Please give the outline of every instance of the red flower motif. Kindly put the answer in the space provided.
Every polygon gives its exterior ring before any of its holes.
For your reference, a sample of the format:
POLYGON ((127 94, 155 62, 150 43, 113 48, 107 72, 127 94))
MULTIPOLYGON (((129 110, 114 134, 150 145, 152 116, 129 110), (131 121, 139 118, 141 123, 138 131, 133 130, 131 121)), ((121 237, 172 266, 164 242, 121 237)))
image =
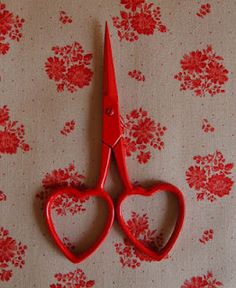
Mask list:
POLYGON ((203 68, 207 65, 206 64, 207 56, 203 53, 201 51, 197 50, 196 52, 194 51, 189 54, 184 55, 184 56, 180 63, 181 63, 181 68, 191 73, 195 72, 197 73, 201 73, 203 68))
POLYGON ((63 135, 66 136, 70 133, 75 129, 75 122, 76 121, 72 120, 70 121, 69 121, 65 123, 63 129, 59 132, 63 135))
POLYGON ((75 245, 73 245, 69 239, 67 238, 69 237, 63 237, 62 241, 63 243, 68 249, 73 250, 76 248, 75 245))
POLYGON ((0 153, 11 154, 15 154, 19 145, 20 142, 16 135, 7 131, 0 131, 0 153))
POLYGON ((132 153, 136 151, 136 145, 134 141, 131 141, 131 139, 127 137, 125 137, 123 143, 125 148, 126 154, 126 156, 131 156, 132 153))
MULTIPOLYGON (((8 50, 9 52, 10 47, 8 43, 6 44, 7 43, 2 43, 0 42, 0 51, 0 55, 4 55, 7 54, 8 50)), ((5 39, 2 37, 0 37, 0 41, 5 39)))
POLYGON ((9 281, 12 276, 12 271, 10 270, 5 270, 3 268, 0 274, 0 281, 9 281))
POLYGON ((214 132, 215 130, 215 128, 211 125, 207 119, 203 119, 202 125, 202 129, 205 133, 214 132))
POLYGON ((7 106, 5 105, 2 107, 0 107, 0 126, 5 126, 7 121, 9 120, 9 110, 7 106))
POLYGON ((205 170, 200 168, 201 167, 195 166, 196 167, 191 166, 186 173, 186 180, 188 183, 190 188, 196 188, 194 189, 199 190, 203 187, 205 180, 206 182, 206 175, 205 170))
POLYGON ((13 238, 9 236, 9 231, 4 229, 3 227, 0 227, 0 281, 9 281, 12 276, 12 270, 9 270, 10 268, 15 267, 21 268, 24 266, 25 262, 24 257, 25 259, 25 251, 28 247, 26 245, 22 245, 21 242, 17 243, 13 238))
MULTIPOLYGON (((150 248, 157 249, 161 249, 163 246, 163 233, 158 234, 156 230, 150 230, 148 221, 149 221, 147 214, 144 214, 141 216, 134 212, 132 212, 131 219, 127 220, 127 225, 132 234, 141 242, 146 246, 150 248)), ((123 243, 115 243, 116 252, 120 257, 120 262, 122 267, 126 267, 134 269, 140 267, 141 263, 140 261, 152 262, 152 259, 135 248, 127 238, 123 238, 123 243)))
POLYGON ((208 272, 206 275, 200 276, 195 276, 190 279, 191 280, 186 280, 182 286, 181 284, 181 288, 217 288, 224 285, 219 281, 217 281, 217 280, 213 278, 213 276, 212 272, 208 272))
POLYGON ((63 60, 58 58, 59 57, 50 57, 49 56, 48 61, 45 66, 46 71, 50 79, 52 79, 56 81, 58 81, 65 76, 64 75, 64 74, 66 70, 64 63, 65 64, 63 60))
POLYGON ((162 24, 160 11, 160 7, 154 7, 154 3, 149 3, 145 0, 121 0, 121 5, 124 5, 124 8, 128 11, 121 11, 120 14, 121 17, 113 17, 113 23, 114 27, 118 29, 118 37, 122 40, 124 39, 131 42, 138 40, 139 36, 138 35, 153 35, 156 29, 160 32, 166 32, 166 27, 162 24))
POLYGON ((161 140, 167 127, 161 127, 160 123, 155 124, 155 121, 148 117, 148 113, 141 108, 140 109, 136 109, 132 111, 126 115, 126 119, 121 119, 123 128, 124 139, 124 143, 126 150, 126 155, 130 157, 133 152, 139 152, 137 158, 140 164, 147 163, 151 157, 151 152, 148 150, 151 146, 155 149, 161 150, 164 146, 164 142, 161 140))
POLYGON ((15 255, 17 247, 16 246, 16 241, 10 237, 6 237, 8 238, 3 239, 5 238, 0 239, 0 262, 9 262, 14 255, 15 255))
POLYGON ((21 125, 17 126, 18 121, 10 121, 9 113, 9 109, 6 105, 0 108, 0 124, 3 128, 3 130, 0 130, 0 153, 7 154, 14 154, 17 152, 18 148, 20 148, 24 151, 29 151, 30 148, 28 144, 26 144, 24 138, 25 132, 24 125, 20 124, 21 125))
POLYGON ((83 271, 82 269, 77 269, 75 270, 70 272, 66 274, 58 273, 54 275, 55 280, 56 278, 57 283, 52 284, 51 283, 50 288, 74 288, 85 288, 92 287, 95 285, 95 281, 93 280, 87 280, 87 276, 86 275, 83 271))
POLYGON ((1 11, 0 14, 0 34, 2 35, 6 35, 11 29, 13 22, 14 24, 13 14, 11 13, 7 10, 0 10, 1 11))
POLYGON ((63 24, 68 24, 72 23, 72 19, 71 17, 67 15, 65 11, 60 11, 59 14, 59 21, 63 24))
POLYGON ((217 197, 221 198, 225 196, 230 194, 234 181, 230 177, 231 171, 234 165, 231 163, 226 164, 223 154, 219 151, 217 151, 213 154, 209 154, 206 156, 194 156, 193 158, 196 163, 196 165, 189 168, 186 172, 186 180, 190 188, 194 188, 197 192, 197 200, 202 200, 206 197, 210 201, 212 202, 217 199, 217 197))
POLYGON ((144 216, 139 217, 139 215, 134 212, 132 212, 132 218, 127 221, 127 225, 131 233, 137 237, 140 235, 146 234, 145 233, 146 231, 149 227, 147 214, 142 215, 144 216))
POLYGON ((140 151, 139 155, 137 155, 137 158, 140 164, 144 164, 148 162, 150 160, 151 156, 151 155, 150 151, 146 152, 140 151))
POLYGON ((213 51, 211 46, 207 46, 207 48, 202 50, 193 51, 188 54, 184 55, 183 59, 180 62, 182 71, 174 76, 177 80, 181 82, 180 90, 192 90, 196 96, 205 96, 207 93, 213 96, 217 94, 226 92, 221 88, 228 80, 227 73, 228 75, 228 70, 223 66, 222 62, 223 58, 216 55, 213 51))
POLYGON ((207 74, 207 78, 212 82, 216 84, 220 84, 221 85, 225 83, 228 79, 227 75, 228 73, 228 71, 223 65, 216 62, 212 62, 210 63, 209 63, 207 68, 206 69, 207 74))
POLYGON ((78 86, 80 88, 84 88, 82 87, 87 86, 90 84, 93 74, 93 72, 89 69, 83 65, 73 65, 73 66, 69 68, 66 77, 67 81, 74 86, 78 86))
POLYGON ((151 35, 153 34, 156 27, 156 22, 155 20, 150 13, 147 13, 141 12, 139 13, 135 13, 132 19, 131 24, 132 27, 138 34, 151 35))
POLYGON ((5 43, 8 39, 15 40, 19 41, 22 36, 22 34, 20 31, 22 28, 24 21, 25 20, 18 17, 20 16, 14 16, 12 12, 11 12, 6 9, 6 5, 0 2, 0 55, 4 55, 8 52, 9 48, 10 48, 9 43, 5 43))
POLYGON ((128 74, 131 78, 136 79, 138 81, 145 81, 145 76, 140 72, 142 71, 132 70, 134 71, 129 71, 128 74))
POLYGON ((155 122, 149 118, 146 118, 142 119, 132 126, 133 135, 132 136, 137 139, 136 143, 139 144, 145 143, 146 144, 150 142, 150 141, 153 137, 153 132, 155 132, 156 128, 155 122))
POLYGON ((199 240, 200 243, 205 244, 209 241, 213 239, 214 232, 213 229, 208 229, 210 230, 205 230, 202 235, 200 239, 199 240))
POLYGON ((207 4, 202 4, 199 10, 196 14, 198 17, 203 18, 208 14, 211 12, 211 6, 208 2, 207 4))
POLYGON ((141 8, 143 3, 146 1, 144 0, 121 0, 121 4, 125 6, 126 9, 131 9, 132 11, 136 11, 137 8, 141 8))
POLYGON ((6 201, 6 196, 1 190, 0 192, 0 203, 2 201, 6 201))
POLYGON ((217 175, 213 175, 209 178, 207 184, 206 182, 206 187, 209 192, 213 194, 219 196, 217 197, 222 197, 229 194, 232 188, 234 182, 228 177, 222 174, 215 174, 217 175))
POLYGON ((79 42, 74 42, 73 44, 62 47, 57 46, 52 48, 54 52, 55 56, 48 58, 45 64, 45 70, 48 75, 50 79, 54 80, 57 84, 57 88, 58 92, 63 92, 66 87, 68 91, 72 93, 78 90, 78 88, 82 88, 89 85, 91 81, 93 73, 89 67, 92 58, 92 54, 84 54, 82 47, 79 42))
MULTIPOLYGON (((71 186, 76 187, 83 191, 85 185, 81 182, 85 177, 77 172, 73 163, 68 165, 68 167, 53 170, 51 173, 46 173, 42 181, 43 188, 45 189, 36 194, 36 198, 40 201, 42 211, 48 197, 49 197, 54 189, 61 186, 71 186)), ((59 216, 63 216, 68 214, 73 215, 86 211, 86 210, 83 204, 89 199, 87 198, 82 200, 72 197, 67 196, 69 195, 63 195, 57 198, 53 203, 52 207, 59 216)))

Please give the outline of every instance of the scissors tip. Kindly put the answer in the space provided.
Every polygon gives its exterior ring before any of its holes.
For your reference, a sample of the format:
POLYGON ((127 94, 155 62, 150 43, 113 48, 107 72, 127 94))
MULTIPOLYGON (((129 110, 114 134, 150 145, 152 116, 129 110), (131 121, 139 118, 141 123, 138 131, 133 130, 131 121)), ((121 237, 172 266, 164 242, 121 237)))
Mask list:
POLYGON ((105 41, 106 45, 109 39, 110 41, 110 36, 109 29, 107 21, 106 20, 105 29, 105 41))
POLYGON ((103 91, 107 93, 104 94, 107 94, 111 96, 112 95, 117 98, 117 92, 115 76, 115 71, 113 62, 112 49, 111 45, 109 29, 108 27, 108 23, 106 22, 105 26, 105 30, 104 55, 104 63, 103 91))

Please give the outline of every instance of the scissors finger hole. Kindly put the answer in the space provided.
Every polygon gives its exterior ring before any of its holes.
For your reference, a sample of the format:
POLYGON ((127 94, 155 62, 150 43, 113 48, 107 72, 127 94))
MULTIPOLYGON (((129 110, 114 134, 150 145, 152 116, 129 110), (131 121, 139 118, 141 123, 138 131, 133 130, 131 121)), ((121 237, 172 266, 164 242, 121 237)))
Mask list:
POLYGON ((102 198, 97 196, 81 197, 76 197, 76 194, 74 195, 61 194, 56 197, 52 203, 52 210, 51 214, 53 223, 56 231, 59 238, 68 249, 74 254, 79 254, 84 252, 94 244, 102 233, 106 226, 108 215, 108 206, 106 201, 102 198))
MULTIPOLYGON (((178 202, 176 198, 173 194, 167 191, 159 191, 159 193, 155 193, 147 197, 145 196, 137 195, 129 196, 123 203, 121 207, 122 215, 125 222, 129 230, 135 238, 150 249, 154 251, 161 251, 165 246, 170 238, 175 228, 179 213, 179 207, 178 202)), ((137 250, 140 257, 145 257, 142 253, 137 250)))

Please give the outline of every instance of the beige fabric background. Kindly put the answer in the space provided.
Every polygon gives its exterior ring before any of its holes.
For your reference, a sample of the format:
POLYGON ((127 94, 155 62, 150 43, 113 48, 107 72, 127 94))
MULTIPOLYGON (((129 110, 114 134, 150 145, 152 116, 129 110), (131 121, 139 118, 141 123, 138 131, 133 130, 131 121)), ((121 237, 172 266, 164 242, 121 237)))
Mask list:
MULTIPOLYGON (((155 32, 152 36, 140 35, 136 42, 119 41, 116 28, 112 24, 112 16, 119 16, 119 12, 124 9, 118 1, 71 0, 63 1, 6 0, 7 9, 25 19, 22 31, 23 36, 19 43, 11 40, 9 53, 0 56, 0 76, 1 106, 8 105, 12 119, 17 120, 25 126, 25 139, 32 149, 24 154, 20 149, 15 155, 1 154, 0 165, 0 188, 7 196, 7 200, 0 203, 0 225, 8 230, 12 238, 27 245, 24 268, 20 269, 13 268, 13 275, 10 280, 0 282, 1 287, 34 288, 45 288, 56 282, 54 275, 59 272, 67 273, 81 267, 88 279, 96 281, 94 287, 173 288, 181 287, 186 279, 212 271, 214 278, 223 283, 223 287, 234 288, 236 284, 235 212, 236 204, 234 186, 229 196, 219 198, 212 203, 206 200, 196 201, 196 191, 188 186, 185 174, 189 167, 194 164, 192 156, 213 154, 218 148, 223 154, 227 163, 235 163, 235 113, 236 31, 235 27, 236 5, 235 0, 221 1, 208 1, 212 7, 212 11, 202 19, 195 14, 205 2, 189 0, 175 1, 167 0, 153 1, 155 5, 161 7, 161 19, 168 29, 166 33, 155 32), (109 23, 112 41, 122 116, 141 106, 151 118, 168 128, 164 137, 165 147, 162 151, 152 150, 152 158, 145 164, 139 164, 135 157, 127 157, 127 164, 132 181, 147 182, 157 180, 163 180, 175 184, 184 192, 186 203, 186 219, 183 231, 175 247, 171 252, 171 257, 161 262, 142 262, 138 269, 122 268, 119 259, 119 255, 115 252, 114 243, 122 242, 123 236, 116 223, 106 241, 94 255, 83 263, 76 265, 69 262, 54 245, 48 233, 35 195, 42 190, 42 180, 46 173, 66 166, 74 161, 77 170, 87 178, 83 181, 89 186, 95 185, 99 171, 100 151, 102 71, 103 38, 105 19, 109 23), (180 83, 173 77, 181 70, 180 61, 186 53, 206 48, 209 43, 217 54, 224 58, 223 64, 227 68, 229 80, 224 85, 225 93, 220 93, 214 96, 196 97, 192 91, 179 91, 180 83), (54 46, 70 45, 77 40, 85 50, 93 54, 91 68, 94 74, 91 84, 73 93, 66 92, 57 93, 55 81, 49 79, 44 66, 48 58, 54 54, 50 49, 54 46), (78 123, 74 132, 65 137, 59 133, 65 122, 73 119, 78 123), (214 228, 214 239, 204 246, 198 241, 203 231, 209 228, 214 228), (140 69, 146 78, 144 82, 138 82, 128 76, 128 70, 140 69), (215 133, 204 133, 200 127, 205 117, 216 127, 215 133), (59 21, 59 10, 64 10, 73 20, 72 24, 64 25, 59 21)), ((115 199, 119 193, 121 185, 113 163, 106 187, 115 199)), ((127 211, 142 207, 142 201, 135 204, 133 209, 128 205, 127 211)), ((168 203, 163 195, 161 203, 166 207, 168 203)), ((157 204, 152 201, 148 205, 155 208, 157 204)), ((204 287, 197 284, 191 288, 204 287)))

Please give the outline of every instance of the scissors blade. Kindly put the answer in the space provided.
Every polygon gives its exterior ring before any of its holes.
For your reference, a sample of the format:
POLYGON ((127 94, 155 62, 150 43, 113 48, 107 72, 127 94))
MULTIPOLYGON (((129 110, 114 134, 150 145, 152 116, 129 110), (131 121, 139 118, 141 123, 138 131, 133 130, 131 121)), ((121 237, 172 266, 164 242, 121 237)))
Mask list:
POLYGON ((114 147, 120 138, 122 134, 120 124, 120 117, 117 88, 115 76, 115 72, 112 53, 109 31, 107 22, 106 21, 105 36, 104 51, 103 86, 103 129, 102 138, 103 142, 111 147, 114 147))

